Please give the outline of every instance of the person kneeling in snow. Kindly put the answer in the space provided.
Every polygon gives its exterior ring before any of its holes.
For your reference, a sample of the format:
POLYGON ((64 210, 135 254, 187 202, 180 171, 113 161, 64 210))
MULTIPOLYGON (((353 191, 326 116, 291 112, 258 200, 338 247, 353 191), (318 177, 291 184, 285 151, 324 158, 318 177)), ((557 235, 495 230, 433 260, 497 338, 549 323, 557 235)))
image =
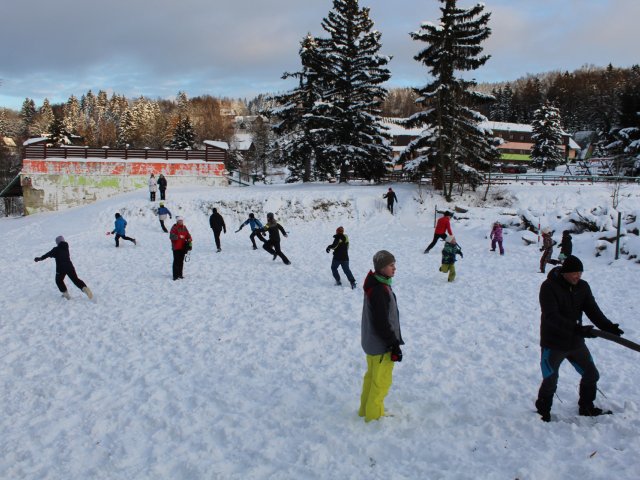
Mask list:
POLYGON ((541 310, 541 319, 540 334, 542 382, 540 386, 535 406, 543 421, 549 422, 552 403, 557 386, 559 369, 562 362, 567 358, 581 376, 579 391, 579 414, 585 416, 596 416, 613 413, 594 406, 594 401, 596 397, 599 374, 584 339, 594 337, 592 325, 582 325, 582 312, 600 329, 619 336, 624 333, 617 324, 613 323, 602 313, 593 296, 589 284, 581 278, 584 264, 576 257, 571 255, 567 257, 562 265, 552 269, 540 288, 539 299, 541 310))
POLYGON ((463 259, 463 254, 461 248, 457 243, 455 237, 452 235, 448 235, 445 240, 445 245, 442 252, 442 264, 439 269, 440 272, 449 273, 448 278, 448 282, 453 282, 456 276, 455 264, 456 260, 456 255, 460 255, 463 259))
POLYGON ((374 271, 369 271, 364 283, 364 298, 361 325, 361 345, 366 355, 367 365, 367 370, 364 376, 359 411, 359 416, 364 417, 366 422, 377 420, 384 415, 384 400, 392 384, 392 374, 395 362, 402 362, 402 352, 400 346, 404 344, 401 334, 398 309, 395 295, 391 288, 392 278, 396 272, 395 257, 389 252, 381 249, 373 257, 374 271))
POLYGON ((69 246, 62 235, 55 238, 56 243, 55 247, 45 254, 39 257, 34 258, 34 262, 39 262, 51 257, 55 259, 56 263, 56 271, 55 282, 63 296, 68 300, 71 298, 64 281, 65 276, 68 276, 74 284, 86 294, 89 299, 93 299, 93 294, 86 284, 77 276, 74 266, 70 259, 69 246))

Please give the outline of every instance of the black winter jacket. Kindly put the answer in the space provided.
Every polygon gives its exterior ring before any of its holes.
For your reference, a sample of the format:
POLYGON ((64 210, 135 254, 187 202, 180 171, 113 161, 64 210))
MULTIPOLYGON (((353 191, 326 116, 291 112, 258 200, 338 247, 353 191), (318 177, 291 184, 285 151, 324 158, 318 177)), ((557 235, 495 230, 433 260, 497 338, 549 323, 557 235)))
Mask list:
POLYGON ((565 255, 567 256, 572 255, 572 236, 569 234, 563 234, 561 242, 559 245, 560 247, 560 253, 565 255))
POLYGON ((560 272, 560 267, 556 267, 549 272, 546 280, 542 284, 540 289, 539 298, 541 308, 540 343, 542 347, 565 351, 576 349, 584 344, 584 338, 580 335, 579 330, 582 323, 582 313, 584 312, 592 323, 602 330, 609 331, 614 328, 612 322, 602 313, 593 296, 588 283, 581 279, 576 286, 572 285, 566 281, 560 272))
POLYGON ((45 254, 40 257, 39 256, 40 260, 44 260, 47 258, 54 258, 56 262, 56 273, 64 273, 74 269, 73 265, 70 258, 69 247, 68 242, 62 241, 55 247, 45 254))
POLYGON ((209 219, 209 222, 211 229, 218 232, 224 229, 226 233, 226 226, 222 216, 217 212, 213 213, 212 213, 209 219))
POLYGON ((334 249, 333 255, 334 259, 340 261, 348 261, 349 259, 348 255, 349 241, 348 236, 341 234, 337 234, 333 236, 334 240, 332 244, 327 247, 327 249, 334 249))
POLYGON ((287 234, 283 227, 277 222, 271 223, 267 222, 261 230, 263 232, 269 232, 269 240, 273 243, 275 242, 280 243, 280 231, 285 237, 287 234))

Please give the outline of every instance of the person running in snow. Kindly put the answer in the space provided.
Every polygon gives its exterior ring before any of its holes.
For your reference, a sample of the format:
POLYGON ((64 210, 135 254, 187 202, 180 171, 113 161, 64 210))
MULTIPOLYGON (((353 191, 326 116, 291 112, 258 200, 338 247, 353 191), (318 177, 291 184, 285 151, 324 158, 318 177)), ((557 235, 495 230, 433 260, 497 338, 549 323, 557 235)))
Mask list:
POLYGON ((490 235, 491 241, 492 239, 491 246, 491 251, 496 251, 496 243, 499 247, 500 255, 504 255, 503 240, 503 228, 500 222, 496 221, 493 226, 490 235))
POLYGON ((63 297, 69 300, 71 297, 64 281, 66 275, 89 299, 93 298, 92 292, 89 288, 77 275, 73 264, 70 258, 69 246, 62 235, 55 238, 56 246, 44 255, 34 258, 34 262, 39 262, 49 258, 54 258, 56 263, 56 269, 55 282, 63 297))
POLYGON ((267 215, 267 223, 262 229, 263 232, 269 232, 269 239, 263 243, 263 249, 273 255, 273 261, 279 256, 287 266, 291 263, 287 257, 280 250, 280 231, 287 238, 287 234, 283 227, 276 221, 273 213, 269 212, 267 215))
POLYGON ((453 215, 453 213, 449 211, 445 211, 444 215, 437 220, 432 242, 428 245, 424 252, 426 255, 433 248, 439 239, 445 240, 448 234, 453 235, 450 224, 450 219, 453 215))
POLYGON ((209 220, 210 227, 213 231, 215 242, 217 248, 217 252, 221 252, 220 234, 223 230, 226 235, 226 226, 222 216, 218 212, 216 208, 213 208, 212 213, 209 220))
POLYGON ((247 220, 243 222, 235 232, 236 233, 240 231, 246 225, 250 225, 251 230, 250 239, 252 243, 254 251, 258 248, 254 239, 257 236, 259 240, 263 243, 266 241, 261 232, 263 226, 260 220, 256 219, 253 213, 249 213, 247 220))
POLYGON ((400 346, 404 344, 401 333, 398 308, 395 294, 391 288, 392 280, 396 271, 395 257, 389 252, 385 250, 380 250, 373 257, 374 272, 370 270, 364 282, 364 297, 361 324, 361 345, 366 355, 367 369, 363 379, 362 390, 358 415, 364 418, 366 422, 377 420, 385 414, 384 401, 391 387, 394 364, 402 361, 403 356, 400 346))
POLYGON ((537 411, 543 421, 549 422, 553 399, 557 386, 560 365, 565 359, 569 360, 581 377, 579 392, 579 416, 596 416, 613 413, 594 406, 596 396, 599 373, 584 339, 594 337, 592 325, 582 325, 582 313, 586 314, 590 321, 602 330, 620 336, 624 333, 616 323, 612 323, 601 311, 594 298, 588 283, 581 279, 584 264, 576 257, 569 255, 561 266, 554 267, 540 287, 539 298, 541 313, 540 335, 542 380, 535 405, 537 411))
POLYGON ((136 240, 133 238, 127 237, 125 233, 125 229, 127 224, 126 220, 122 217, 120 213, 115 213, 115 217, 114 228, 109 234, 115 234, 115 246, 119 247, 119 238, 130 241, 136 245, 136 240))
POLYGON ((539 249, 542 253, 540 260, 540 273, 545 273, 546 265, 547 263, 557 265, 557 261, 552 259, 553 245, 552 232, 549 227, 544 227, 542 231, 543 246, 539 249))
POLYGON ((157 183, 156 179, 153 174, 151 174, 148 182, 150 195, 150 201, 155 201, 157 189, 157 183))
POLYGON ((160 174, 158 179, 157 182, 160 193, 160 200, 165 200, 165 194, 167 187, 167 181, 163 174, 160 174))
POLYGON ((349 239, 344 233, 344 228, 341 226, 336 229, 336 234, 333 236, 334 240, 332 244, 326 247, 326 252, 328 253, 333 249, 333 257, 331 265, 331 270, 337 285, 341 285, 341 280, 338 271, 338 267, 342 267, 344 273, 350 283, 352 289, 356 288, 356 281, 349 267, 349 259, 348 255, 349 239))
POLYGON ((564 230, 561 241, 559 245, 560 249, 560 253, 558 257, 558 262, 561 263, 569 256, 572 255, 572 237, 569 230, 564 230))
POLYGON ((172 272, 173 274, 173 280, 183 279, 183 273, 184 261, 186 254, 192 249, 192 238, 187 228, 184 224, 182 216, 176 216, 176 222, 172 227, 170 231, 170 238, 172 246, 173 258, 172 272))
POLYGON ((396 195, 392 188, 389 188, 387 193, 383 194, 383 198, 387 198, 387 208, 393 216, 393 208, 394 202, 397 202, 398 200, 396 195))
POLYGON ((453 282, 456 276, 455 264, 458 253, 462 259, 463 255, 461 248, 457 243, 455 237, 452 235, 448 235, 445 240, 445 245, 442 251, 442 263, 439 269, 440 272, 447 273, 448 271, 448 282, 453 282))
POLYGON ((158 214, 161 227, 164 232, 167 233, 168 231, 164 223, 165 219, 166 221, 166 219, 168 215, 171 220, 172 216, 172 215, 168 208, 167 209, 161 201, 158 211, 158 214))

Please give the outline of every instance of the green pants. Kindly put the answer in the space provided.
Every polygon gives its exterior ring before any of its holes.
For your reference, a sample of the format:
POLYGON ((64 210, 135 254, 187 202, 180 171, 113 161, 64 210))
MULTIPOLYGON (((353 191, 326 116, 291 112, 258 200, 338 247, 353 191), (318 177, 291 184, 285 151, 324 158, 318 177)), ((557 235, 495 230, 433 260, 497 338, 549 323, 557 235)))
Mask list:
POLYGON ((367 361, 367 370, 364 376, 359 412, 359 416, 364 417, 366 422, 379 419, 384 413, 384 400, 392 384, 392 375, 394 364, 391 360, 390 351, 382 355, 366 355, 367 361))
POLYGON ((448 279, 449 283, 450 282, 454 281, 456 274, 455 268, 455 264, 442 264, 440 268, 440 272, 446 273, 449 272, 448 279))

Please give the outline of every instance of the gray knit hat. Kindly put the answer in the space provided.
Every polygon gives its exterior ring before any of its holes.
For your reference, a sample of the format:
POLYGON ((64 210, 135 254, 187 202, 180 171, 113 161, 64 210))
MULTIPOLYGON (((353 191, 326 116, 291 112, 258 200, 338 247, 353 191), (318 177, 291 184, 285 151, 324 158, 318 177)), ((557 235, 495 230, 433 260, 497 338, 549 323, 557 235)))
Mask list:
POLYGON ((374 254, 373 259, 374 268, 377 273, 387 266, 395 262, 396 260, 394 256, 389 252, 385 250, 380 250, 374 254))
POLYGON ((56 245, 60 244, 60 243, 65 241, 64 237, 61 235, 60 235, 55 238, 56 245))

